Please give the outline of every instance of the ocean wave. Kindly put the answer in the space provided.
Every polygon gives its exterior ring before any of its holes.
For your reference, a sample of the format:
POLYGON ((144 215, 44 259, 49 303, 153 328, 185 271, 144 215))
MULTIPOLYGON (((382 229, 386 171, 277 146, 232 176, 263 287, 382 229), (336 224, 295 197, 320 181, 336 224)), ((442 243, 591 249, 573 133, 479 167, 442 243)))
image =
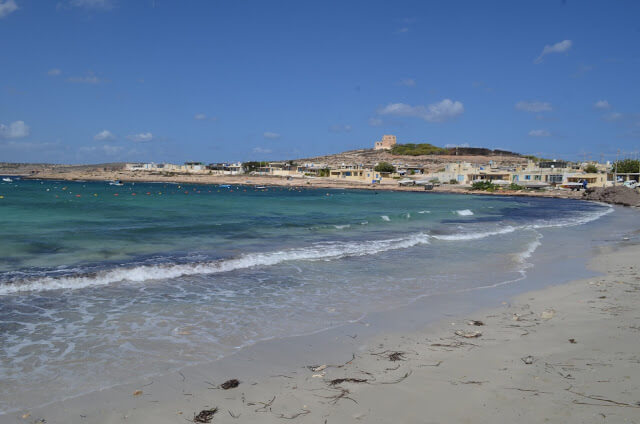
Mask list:
POLYGON ((466 209, 462 210, 458 210, 454 212, 461 216, 471 216, 475 214, 471 211, 472 210, 466 209))
POLYGON ((382 215, 381 218, 383 221, 390 221, 390 220, 389 216, 385 215, 382 215))
MULTIPOLYGON (((316 243, 308 247, 261 253, 249 253, 233 258, 209 261, 182 263, 171 262, 124 266, 105 270, 95 271, 79 268, 47 272, 47 274, 12 273, 22 275, 0 283, 0 295, 8 295, 27 292, 62 289, 73 289, 111 284, 124 281, 135 282, 173 278, 192 275, 221 273, 247 268, 276 265, 287 261, 308 260, 314 261, 321 260, 328 261, 346 257, 373 255, 391 250, 403 249, 429 243, 431 238, 442 241, 461 241, 476 240, 488 237, 506 234, 521 230, 536 230, 545 228, 575 226, 591 222, 613 211, 612 206, 606 209, 552 221, 546 221, 520 226, 507 226, 490 231, 464 232, 452 234, 427 234, 422 232, 399 238, 350 242, 328 242, 316 243)), ((540 244, 539 238, 532 246, 523 253, 521 258, 523 263, 540 244)))
POLYGON ((452 234, 444 234, 432 235, 432 238, 439 240, 448 241, 476 240, 492 236, 501 235, 515 232, 521 230, 534 230, 558 227, 566 227, 583 225, 596 220, 614 211, 614 208, 607 205, 606 209, 594 212, 587 212, 576 215, 569 218, 562 218, 551 221, 541 221, 526 225, 516 226, 507 226, 493 230, 488 231, 468 232, 463 232, 452 234))
POLYGON ((50 276, 13 280, 0 285, 0 295, 6 295, 27 292, 62 289, 74 289, 111 284, 123 281, 136 282, 174 278, 192 275, 221 273, 235 270, 255 267, 276 265, 287 261, 306 260, 323 260, 327 261, 347 257, 372 255, 391 250, 402 249, 429 243, 430 235, 422 233, 418 233, 407 237, 382 240, 374 240, 358 242, 328 242, 318 243, 306 248, 293 249, 263 253, 252 253, 229 259, 183 264, 172 263, 123 267, 102 271, 61 276, 50 276))
POLYGON ((575 226, 582 225, 598 219, 614 211, 612 206, 602 204, 607 207, 600 211, 580 213, 575 216, 549 221, 542 221, 526 226, 528 228, 539 229, 546 228, 575 226))
POLYGON ((496 235, 500 235, 514 232, 519 228, 517 227, 508 226, 493 231, 475 232, 450 234, 446 235, 431 235, 435 239, 447 241, 470 240, 476 240, 496 235))

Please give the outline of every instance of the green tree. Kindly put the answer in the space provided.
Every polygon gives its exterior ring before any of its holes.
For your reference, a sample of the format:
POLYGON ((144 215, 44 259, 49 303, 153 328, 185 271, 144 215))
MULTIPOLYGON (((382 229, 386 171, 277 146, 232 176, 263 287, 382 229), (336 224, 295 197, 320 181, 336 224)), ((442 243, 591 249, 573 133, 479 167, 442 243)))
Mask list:
POLYGON ((636 173, 640 172, 640 160, 629 159, 625 159, 617 162, 613 164, 613 170, 617 171, 617 173, 636 173))
POLYGON ((387 162, 379 162, 374 169, 378 172, 385 173, 392 173, 396 171, 395 167, 391 164, 387 162))
POLYGON ((589 173, 598 173, 598 169, 596 165, 592 164, 588 164, 584 169, 584 172, 589 173))
POLYGON ((321 177, 329 177, 330 175, 330 168, 323 168, 318 171, 318 176, 321 177))
POLYGON ((472 184, 471 189, 472 190, 489 191, 491 192, 496 190, 497 186, 490 181, 477 181, 472 184))
POLYGON ((268 165, 268 163, 263 161, 260 162, 256 161, 249 161, 243 163, 243 169, 247 172, 251 172, 255 171, 259 168, 268 165))

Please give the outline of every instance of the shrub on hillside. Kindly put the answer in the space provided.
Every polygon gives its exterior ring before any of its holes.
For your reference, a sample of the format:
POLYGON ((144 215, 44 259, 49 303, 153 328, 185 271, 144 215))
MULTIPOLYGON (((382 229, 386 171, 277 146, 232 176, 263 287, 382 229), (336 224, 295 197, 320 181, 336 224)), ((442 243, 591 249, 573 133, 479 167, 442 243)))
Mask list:
POLYGON ((495 191, 498 187, 490 181, 477 181, 472 184, 471 189, 471 190, 482 191, 495 191))
POLYGON ((413 143, 406 144, 396 144, 391 150, 392 155, 408 155, 412 156, 445 154, 448 152, 447 149, 442 148, 426 143, 415 144, 413 143))

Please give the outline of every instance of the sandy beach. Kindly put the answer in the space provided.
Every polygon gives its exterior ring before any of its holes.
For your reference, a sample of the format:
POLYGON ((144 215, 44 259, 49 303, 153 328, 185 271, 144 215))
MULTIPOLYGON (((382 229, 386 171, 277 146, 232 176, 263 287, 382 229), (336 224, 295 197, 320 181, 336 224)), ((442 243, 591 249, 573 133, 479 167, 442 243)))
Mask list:
POLYGON ((453 424, 640 423, 640 121, 638 56, 640 1, 454 2, 223 1, 0 0, 0 35, 4 38, 0 119, 0 424, 453 424))
POLYGON ((640 298, 639 245, 623 240, 605 245, 588 265, 593 277, 558 285, 549 280, 547 288, 511 297, 508 290, 500 292, 499 306, 470 313, 452 303, 448 312, 423 310, 419 301, 410 312, 398 311, 392 315, 399 321, 382 333, 367 319, 319 334, 262 342, 223 360, 123 386, 111 388, 30 411, 23 411, 1 419, 7 423, 176 423, 180 422, 259 423, 305 422, 310 423, 493 423, 497 422, 634 423, 640 416, 640 366, 639 345, 640 317, 636 307, 640 298), (422 324, 433 314, 441 316, 436 324, 422 324))

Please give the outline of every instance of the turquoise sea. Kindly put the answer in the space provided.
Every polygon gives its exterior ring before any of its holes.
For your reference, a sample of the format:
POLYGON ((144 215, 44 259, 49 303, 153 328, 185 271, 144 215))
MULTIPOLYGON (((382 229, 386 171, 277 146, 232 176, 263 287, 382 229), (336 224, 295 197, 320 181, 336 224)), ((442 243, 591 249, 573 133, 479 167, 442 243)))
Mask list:
POLYGON ((400 307, 420 297, 521 283, 538 261, 567 253, 567 245, 579 250, 581 241, 611 236, 615 214, 610 206, 571 200, 344 190, 241 187, 141 183, 112 186, 107 183, 16 180, 12 183, 0 183, 0 318, 0 414, 39 405, 128 381, 136 376, 160 374, 217 358, 264 339, 311 333, 357 320, 371 313, 400 307))

